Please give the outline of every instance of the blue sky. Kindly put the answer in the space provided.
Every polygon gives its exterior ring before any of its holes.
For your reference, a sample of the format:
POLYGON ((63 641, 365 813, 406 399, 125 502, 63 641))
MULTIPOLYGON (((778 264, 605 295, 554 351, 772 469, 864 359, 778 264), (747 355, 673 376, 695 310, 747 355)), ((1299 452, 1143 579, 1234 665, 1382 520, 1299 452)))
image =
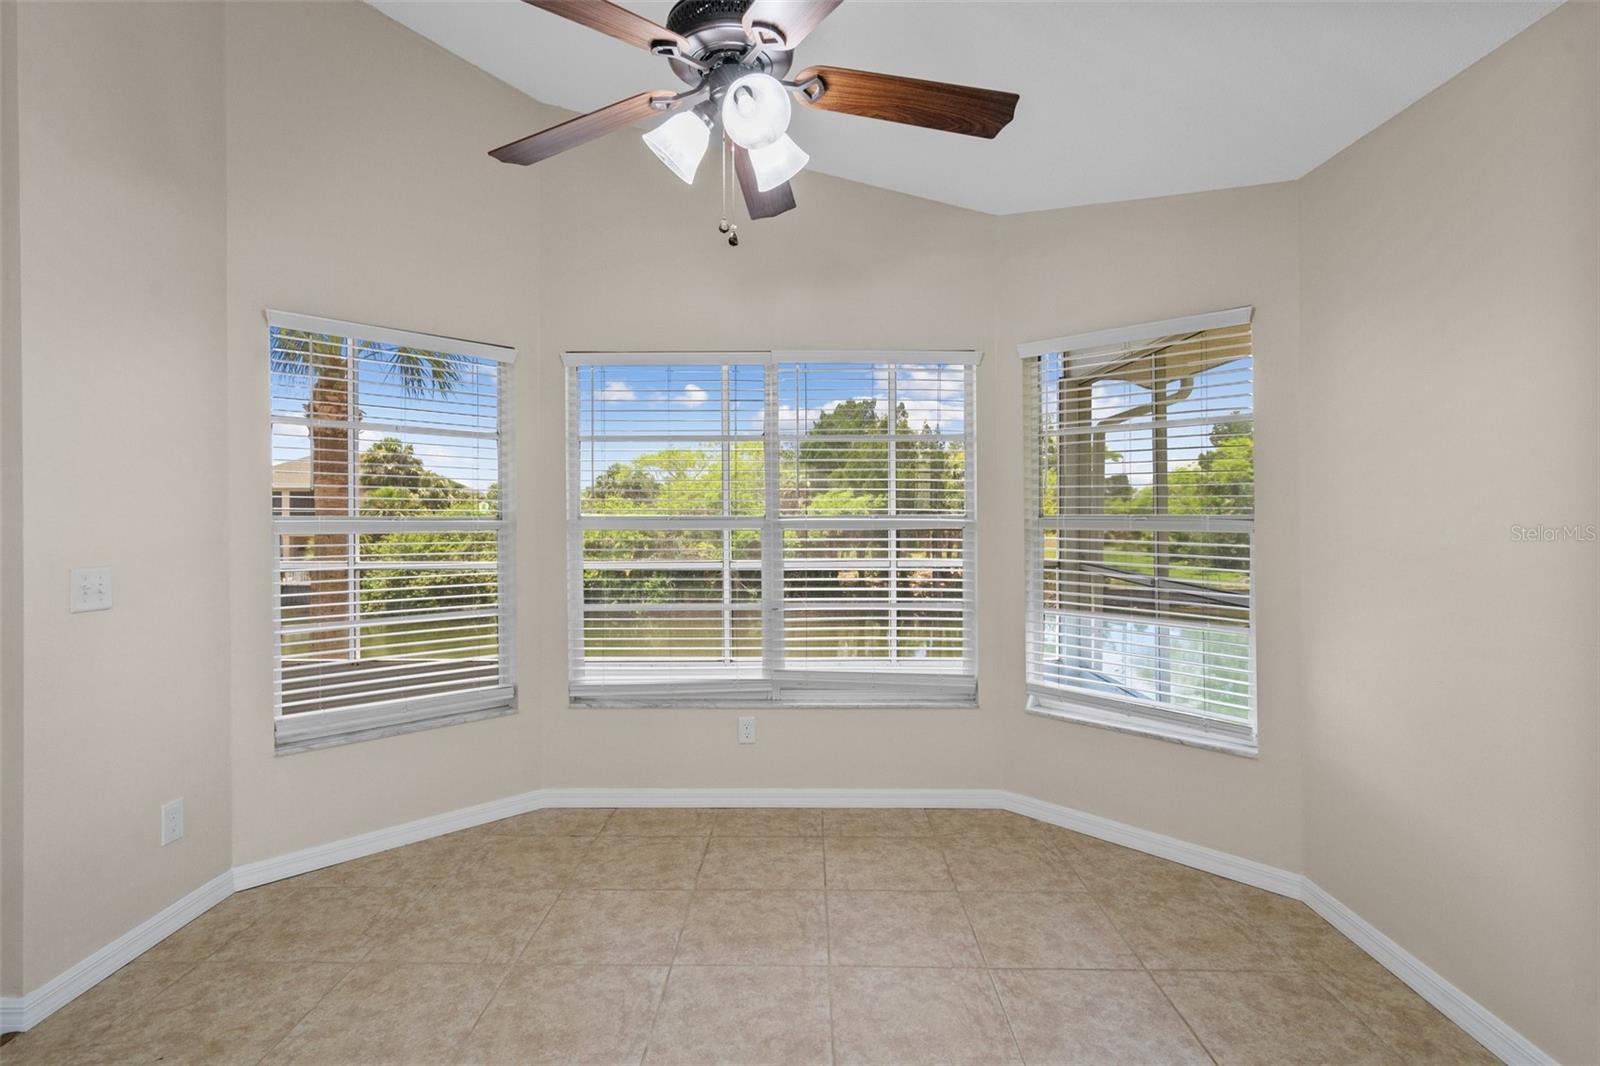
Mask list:
MULTIPOLYGON (((400 433, 365 429, 361 435, 363 447, 385 436, 398 436, 409 444, 427 467, 481 491, 498 479, 497 445, 492 437, 486 439, 427 433, 425 427, 493 433, 497 416, 499 364, 489 360, 457 357, 461 378, 447 395, 408 396, 394 370, 385 357, 394 346, 364 345, 358 349, 356 384, 357 404, 365 420, 419 425, 419 431, 400 433)), ((311 375, 271 374, 272 414, 303 417, 310 392, 311 375)), ((273 464, 304 457, 309 454, 309 437, 304 426, 275 422, 272 433, 273 464)))
MULTIPOLYGON (((722 368, 716 364, 681 365, 598 365, 579 369, 578 410, 581 433, 677 436, 691 444, 696 433, 714 437, 722 433, 722 368)), ((370 346, 358 361, 357 400, 366 420, 417 423, 449 429, 492 431, 497 411, 497 364, 485 360, 461 359, 462 379, 449 395, 407 396, 385 358, 386 346, 370 346)), ((803 434, 819 415, 848 400, 874 399, 880 413, 887 410, 889 369, 864 363, 779 367, 779 430, 785 437, 803 434)), ((1189 398, 1172 406, 1170 419, 1202 418, 1201 424, 1173 429, 1168 444, 1173 467, 1194 462, 1209 446, 1210 420, 1220 420, 1249 409, 1248 383, 1252 360, 1246 357, 1200 375, 1189 398)), ((908 366, 895 367, 897 394, 913 427, 958 434, 963 431, 962 367, 908 366)), ((480 490, 498 478, 494 441, 416 432, 400 434, 428 467, 480 490)), ((758 440, 762 429, 765 369, 760 363, 729 366, 730 427, 733 433, 758 440)), ((1107 448, 1123 457, 1107 466, 1107 474, 1125 473, 1134 486, 1149 484, 1149 432, 1134 421, 1128 429, 1107 432, 1107 448)), ((1097 421, 1147 401, 1149 393, 1130 382, 1105 379, 1094 386, 1094 416, 1097 421)), ((273 413, 302 416, 311 378, 272 375, 273 413)), ((590 453, 579 476, 585 485, 608 464, 658 450, 661 444, 644 441, 606 444, 603 457, 590 453)), ((304 427, 279 423, 273 430, 274 463, 308 455, 309 442, 304 427)), ((361 434, 364 444, 390 434, 369 429, 361 434)), ((1060 362, 1045 362, 1046 378, 1052 380, 1060 362)))
MULTIPOLYGON (((715 437, 722 433, 722 368, 717 365, 599 365, 579 369, 578 411, 581 434, 671 434, 692 443, 694 433, 715 437)), ((783 437, 803 435, 818 417, 846 400, 872 399, 881 415, 887 411, 890 369, 866 363, 779 366, 778 420, 783 437)), ((911 426, 960 435, 964 427, 963 367, 901 365, 894 369, 898 402, 905 406, 911 426)), ((730 432, 751 439, 760 439, 764 414, 765 366, 743 363, 728 368, 730 432)), ((646 442, 613 442, 588 450, 580 479, 586 485, 609 464, 658 450, 662 444, 646 442)))
MULTIPOLYGON (((600 365, 581 369, 578 388, 580 431, 585 434, 673 434, 692 444, 692 434, 718 435, 721 431, 722 369, 717 365, 649 366, 600 365)), ((798 369, 779 367, 779 431, 786 436, 802 434, 818 415, 847 400, 869 398, 878 401, 880 412, 887 409, 888 370, 863 364, 841 364, 798 369)), ((1188 398, 1171 406, 1169 420, 1199 419, 1196 425, 1175 427, 1169 433, 1169 461, 1172 467, 1194 463, 1210 446, 1211 423, 1250 411, 1251 359, 1244 357, 1197 376, 1188 398)), ((960 368, 898 367, 896 389, 913 426, 927 425, 936 431, 960 433, 964 425, 960 368)), ((763 410, 763 367, 753 364, 729 368, 731 428, 735 434, 759 437, 763 410)), ((1135 487, 1150 484, 1148 417, 1107 432, 1107 448, 1123 457, 1107 466, 1107 474, 1125 474, 1135 487)), ((1105 379, 1094 386, 1093 416, 1098 422, 1149 400, 1149 392, 1130 382, 1105 379)), ((612 442, 586 449, 580 483, 586 485, 613 462, 624 462, 662 447, 652 442, 612 442)))

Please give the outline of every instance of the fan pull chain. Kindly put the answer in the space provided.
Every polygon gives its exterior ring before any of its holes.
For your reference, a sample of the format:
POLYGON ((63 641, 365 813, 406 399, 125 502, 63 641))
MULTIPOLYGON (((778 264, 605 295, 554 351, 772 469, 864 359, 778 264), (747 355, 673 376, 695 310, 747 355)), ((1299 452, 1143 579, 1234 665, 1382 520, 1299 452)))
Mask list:
POLYGON ((721 157, 719 161, 719 176, 721 184, 721 204, 722 216, 719 226, 719 232, 727 235, 729 246, 738 246, 739 242, 736 223, 730 223, 730 197, 728 188, 730 167, 727 148, 727 139, 725 135, 720 138, 721 157))
POLYGON ((719 169, 720 197, 719 204, 722 216, 719 225, 719 232, 726 234, 730 229, 730 224, 727 217, 728 213, 727 177, 726 158, 726 138, 719 138, 719 169))

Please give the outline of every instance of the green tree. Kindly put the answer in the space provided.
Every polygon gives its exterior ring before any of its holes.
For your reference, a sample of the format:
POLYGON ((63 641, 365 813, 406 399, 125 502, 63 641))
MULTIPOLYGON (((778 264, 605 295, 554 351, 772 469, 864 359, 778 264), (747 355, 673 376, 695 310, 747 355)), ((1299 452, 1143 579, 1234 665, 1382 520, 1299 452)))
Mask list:
MULTIPOLYGON (((841 401, 816 419, 800 442, 786 446, 779 457, 780 505, 786 515, 858 517, 884 514, 887 508, 888 421, 871 398, 841 401)), ((705 573, 652 566, 658 560, 704 560, 708 569, 718 568, 724 550, 718 530, 586 530, 585 555, 592 559, 638 562, 625 570, 585 570, 585 594, 602 602, 680 602, 720 590, 719 578, 709 584, 705 573)), ((616 515, 719 515, 723 513, 723 463, 720 449, 667 448, 609 466, 582 491, 584 513, 616 515)), ((897 506, 902 513, 936 513, 961 507, 966 458, 958 444, 911 431, 903 405, 896 410, 897 506)), ((729 447, 728 509, 734 516, 761 516, 765 507, 764 444, 759 441, 736 441, 729 447)), ((807 540, 827 541, 826 554, 838 558, 883 556, 886 548, 882 531, 788 530, 785 543, 791 551, 807 540)), ((733 559, 758 559, 761 533, 752 529, 730 532, 733 559)), ((734 600, 754 602, 760 591, 755 575, 735 571, 734 600)))
MULTIPOLYGON (((1180 515, 1245 516, 1253 512, 1253 425, 1247 421, 1215 422, 1208 437, 1212 446, 1198 457, 1195 463, 1175 469, 1170 478, 1169 512, 1180 515)), ((1248 569, 1248 542, 1242 535, 1175 533, 1170 535, 1174 556, 1188 559, 1197 569, 1236 571, 1248 569)))
POLYGON ((645 468, 636 463, 625 464, 615 463, 596 478, 584 494, 586 510, 615 511, 648 511, 654 508, 659 494, 660 486, 654 476, 645 468))
MULTIPOLYGON (((351 514, 349 463, 353 397, 358 343, 340 336, 272 327, 270 370, 281 377, 309 379, 306 409, 309 426, 313 512, 320 517, 343 517, 351 514)), ((359 348, 366 358, 376 358, 388 366, 408 396, 447 395, 462 382, 463 364, 458 356, 399 346, 369 345, 359 348)), ((319 572, 308 597, 307 614, 313 618, 340 619, 347 611, 352 571, 330 564, 319 572)), ((341 628, 311 634, 303 646, 309 654, 344 655, 350 647, 350 632, 341 628)), ((346 557, 348 546, 346 534, 324 533, 313 536, 311 555, 329 564, 346 557)))
POLYGON ((432 471, 415 454, 414 446, 395 437, 384 437, 361 453, 359 481, 362 489, 361 513, 365 515, 422 516, 462 503, 478 501, 483 498, 461 483, 432 471))

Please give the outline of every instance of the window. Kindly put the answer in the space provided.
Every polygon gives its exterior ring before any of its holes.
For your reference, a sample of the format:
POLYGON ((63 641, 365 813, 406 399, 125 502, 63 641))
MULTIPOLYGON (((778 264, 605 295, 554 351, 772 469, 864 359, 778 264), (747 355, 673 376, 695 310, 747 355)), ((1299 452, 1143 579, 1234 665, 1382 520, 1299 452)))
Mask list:
POLYGON ((509 562, 512 542, 505 407, 514 349, 269 310, 271 405, 272 520, 275 536, 276 621, 275 724, 278 749, 298 749, 504 712, 515 702, 509 562))
POLYGON ((1026 419, 1027 686, 1032 710, 1239 752, 1255 751, 1252 553, 1254 494, 1250 308, 1023 345, 1026 419))
POLYGON ((971 475, 975 352, 771 353, 650 355, 569 353, 570 695, 574 702, 612 705, 773 701, 794 704, 970 704, 976 699, 971 475))

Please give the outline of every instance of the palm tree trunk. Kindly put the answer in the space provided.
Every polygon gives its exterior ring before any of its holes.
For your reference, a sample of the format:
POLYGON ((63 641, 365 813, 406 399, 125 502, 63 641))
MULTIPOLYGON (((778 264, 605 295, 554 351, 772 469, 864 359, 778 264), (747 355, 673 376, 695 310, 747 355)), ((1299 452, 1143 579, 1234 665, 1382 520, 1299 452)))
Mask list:
MULTIPOLYGON (((350 515, 350 366, 341 344, 318 345, 317 362, 307 413, 311 419, 311 474, 314 512, 318 517, 343 518, 350 515)), ((312 556, 329 568, 316 570, 307 609, 311 618, 351 621, 352 572, 349 566, 353 536, 339 533, 319 533, 313 538, 312 556)), ((310 654, 319 659, 352 659, 355 633, 347 629, 331 629, 314 633, 309 642, 310 654)))

